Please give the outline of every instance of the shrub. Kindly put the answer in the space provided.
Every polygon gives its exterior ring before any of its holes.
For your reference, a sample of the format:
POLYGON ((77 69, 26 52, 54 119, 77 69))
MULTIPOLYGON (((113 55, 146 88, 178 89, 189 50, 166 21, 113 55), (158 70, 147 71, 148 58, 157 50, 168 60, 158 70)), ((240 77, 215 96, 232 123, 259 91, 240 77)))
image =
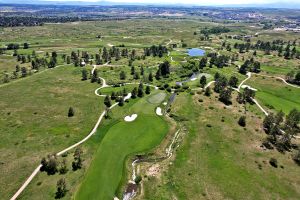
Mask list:
POLYGON ((238 121, 238 124, 243 127, 247 126, 246 125, 246 117, 245 116, 241 116, 238 121))
POLYGON ((70 107, 68 111, 68 117, 73 117, 75 113, 74 109, 71 107, 70 107))
POLYGON ((269 161, 270 165, 276 168, 278 167, 278 164, 277 159, 273 158, 272 157, 269 161))
POLYGON ((142 181, 142 177, 139 175, 137 176, 136 177, 134 181, 137 185, 138 184, 142 181))

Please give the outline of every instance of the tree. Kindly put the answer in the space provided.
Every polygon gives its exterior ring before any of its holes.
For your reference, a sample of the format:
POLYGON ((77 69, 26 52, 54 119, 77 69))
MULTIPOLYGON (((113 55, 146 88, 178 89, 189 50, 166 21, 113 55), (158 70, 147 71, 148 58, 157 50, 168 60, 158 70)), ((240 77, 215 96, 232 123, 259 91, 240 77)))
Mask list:
POLYGON ((16 67, 15 71, 18 72, 20 71, 20 66, 18 65, 16 65, 16 67))
POLYGON ((82 79, 80 80, 84 80, 83 81, 88 79, 88 71, 85 69, 83 69, 82 72, 82 79))
POLYGON ((207 87, 205 90, 205 96, 210 96, 211 95, 211 91, 210 87, 207 87))
POLYGON ((243 127, 247 126, 246 125, 246 117, 245 116, 241 116, 238 121, 238 124, 243 127))
POLYGON ((140 83, 138 89, 138 95, 137 93, 138 97, 143 97, 144 96, 144 92, 143 89, 144 91, 143 84, 144 83, 140 83))
POLYGON ((293 109, 293 111, 292 109, 288 115, 287 114, 285 125, 286 128, 295 129, 299 128, 298 127, 298 125, 300 121, 300 113, 297 109, 293 109))
POLYGON ((214 91, 218 93, 222 91, 221 90, 225 89, 227 86, 227 82, 228 82, 225 76, 221 76, 217 79, 216 80, 214 90, 214 91))
POLYGON ((270 133, 271 130, 274 125, 275 121, 275 118, 273 113, 271 113, 265 117, 263 121, 263 127, 266 133, 270 133))
POLYGON ((59 170, 60 174, 66 174, 68 170, 66 162, 66 159, 62 159, 64 160, 60 163, 60 169, 59 170))
POLYGON ((22 67, 21 70, 21 75, 22 77, 26 77, 27 75, 27 68, 26 67, 22 67))
POLYGON ((147 85, 145 93, 148 94, 152 93, 151 92, 150 86, 148 85, 147 85))
POLYGON ((231 76, 228 83, 230 87, 237 88, 238 79, 234 76, 231 76))
POLYGON ((28 49, 29 48, 29 44, 28 43, 24 43, 23 45, 24 49, 28 49))
POLYGON ((68 117, 73 117, 75 113, 74 109, 71 107, 70 107, 68 111, 68 117))
POLYGON ((99 78, 98 71, 99 70, 94 70, 92 75, 91 80, 92 83, 97 82, 99 78))
POLYGON ((41 162, 42 167, 41 168, 40 170, 43 171, 47 172, 48 175, 54 175, 58 170, 57 171, 58 164, 57 159, 55 155, 48 155, 47 158, 43 158, 41 162))
POLYGON ((110 108, 112 104, 111 101, 110 97, 107 95, 104 100, 104 105, 105 103, 106 107, 110 108))
POLYGON ((145 75, 144 74, 144 70, 143 66, 141 66, 140 71, 141 76, 145 75))
POLYGON ((121 97, 118 104, 119 106, 123 106, 124 104, 124 97, 121 97))
POLYGON ((244 100, 247 102, 252 103, 253 101, 252 100, 255 96, 255 91, 251 89, 250 90, 247 86, 244 90, 243 95, 244 93, 244 100))
POLYGON ((203 89, 204 88, 207 82, 206 76, 202 75, 204 76, 201 76, 200 81, 200 85, 203 89))
POLYGON ((151 71, 149 74, 148 80, 151 82, 153 82, 153 75, 151 71))
POLYGON ((74 161, 72 163, 72 167, 75 172, 77 169, 81 169, 82 167, 82 160, 81 156, 83 152, 81 148, 77 147, 79 148, 76 148, 76 149, 73 156, 74 157, 74 161))
POLYGON ((206 67, 207 63, 207 59, 208 58, 204 57, 200 60, 199 64, 199 68, 202 69, 205 67, 206 67))
POLYGON ((121 71, 120 74, 120 80, 125 80, 126 78, 126 73, 123 71, 121 71))
POLYGON ((231 94, 232 90, 230 89, 224 88, 226 89, 222 89, 220 93, 219 100, 225 104, 226 105, 232 104, 231 103, 231 97, 232 99, 231 94))
POLYGON ((60 198, 64 197, 67 192, 67 188, 65 179, 63 178, 62 178, 58 180, 57 185, 57 190, 55 199, 56 198, 60 198))
POLYGON ((133 65, 131 68, 131 75, 134 75, 135 73, 135 67, 133 65))
POLYGON ((132 90, 132 94, 131 92, 132 95, 131 98, 135 99, 137 96, 137 88, 136 87, 132 90))

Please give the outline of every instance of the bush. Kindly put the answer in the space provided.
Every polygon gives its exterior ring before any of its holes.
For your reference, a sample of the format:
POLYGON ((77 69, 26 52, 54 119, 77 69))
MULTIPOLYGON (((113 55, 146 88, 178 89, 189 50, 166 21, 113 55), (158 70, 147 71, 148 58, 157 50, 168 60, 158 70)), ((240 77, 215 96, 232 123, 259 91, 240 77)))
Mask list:
POLYGON ((137 176, 136 177, 134 181, 137 185, 138 184, 142 181, 142 177, 139 175, 137 176))
POLYGON ((238 121, 238 124, 243 127, 247 126, 246 125, 246 117, 245 116, 241 116, 238 121))
POLYGON ((270 165, 276 168, 278 167, 278 164, 277 159, 273 158, 272 157, 269 161, 270 165))
POLYGON ((75 113, 74 109, 71 107, 70 107, 68 111, 68 117, 73 117, 75 113))

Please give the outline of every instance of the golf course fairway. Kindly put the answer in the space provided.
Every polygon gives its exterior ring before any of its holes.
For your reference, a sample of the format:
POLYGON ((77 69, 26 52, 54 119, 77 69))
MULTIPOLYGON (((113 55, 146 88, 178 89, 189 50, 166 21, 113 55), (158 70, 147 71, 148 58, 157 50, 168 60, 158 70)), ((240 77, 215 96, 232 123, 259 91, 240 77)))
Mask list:
POLYGON ((155 111, 154 110, 155 106, 148 103, 142 99, 131 107, 130 110, 139 110, 140 108, 135 109, 135 107, 148 104, 149 107, 153 108, 153 112, 137 112, 138 116, 133 122, 126 122, 120 118, 120 121, 112 126, 108 131, 100 144, 93 161, 87 172, 86 176, 75 196, 76 200, 96 199, 109 200, 116 196, 116 191, 124 174, 124 166, 127 156, 133 155, 135 153, 147 151, 159 145, 162 140, 168 132, 168 124, 161 118, 155 115, 155 111))

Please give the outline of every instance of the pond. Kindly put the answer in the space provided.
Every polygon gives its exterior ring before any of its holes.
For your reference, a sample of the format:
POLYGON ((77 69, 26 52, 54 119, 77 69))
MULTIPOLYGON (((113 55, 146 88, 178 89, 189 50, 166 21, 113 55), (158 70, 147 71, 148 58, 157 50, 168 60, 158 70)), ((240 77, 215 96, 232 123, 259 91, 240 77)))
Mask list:
POLYGON ((205 54, 205 50, 197 48, 190 48, 192 49, 188 49, 188 55, 191 56, 204 56, 205 54))

